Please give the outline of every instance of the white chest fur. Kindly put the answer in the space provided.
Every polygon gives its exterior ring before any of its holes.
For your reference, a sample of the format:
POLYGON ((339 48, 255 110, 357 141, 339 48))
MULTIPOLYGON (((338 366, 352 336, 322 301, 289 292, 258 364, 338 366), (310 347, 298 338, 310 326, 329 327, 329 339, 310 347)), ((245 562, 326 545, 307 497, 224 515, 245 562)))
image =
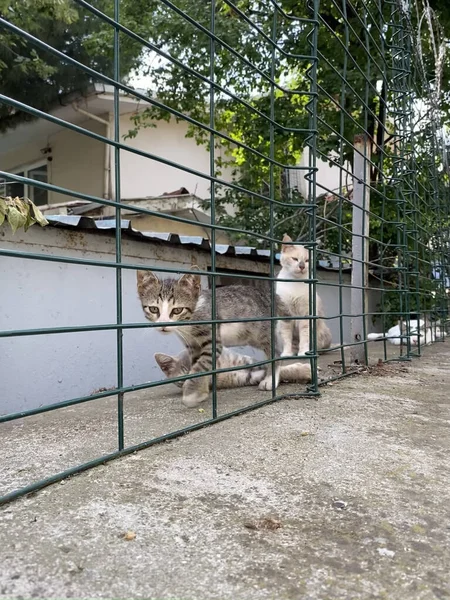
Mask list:
MULTIPOLYGON (((287 282, 283 281, 277 281, 276 286, 276 293, 288 304, 297 299, 302 298, 309 299, 309 289, 310 287, 306 281, 299 279, 301 280, 287 282)), ((284 279, 293 279, 292 273, 282 268, 277 278, 284 279)))
POLYGON ((292 282, 288 282, 278 281, 276 285, 276 293, 284 299, 292 298, 296 298, 302 296, 308 296, 309 292, 309 287, 307 283, 303 281, 292 282))

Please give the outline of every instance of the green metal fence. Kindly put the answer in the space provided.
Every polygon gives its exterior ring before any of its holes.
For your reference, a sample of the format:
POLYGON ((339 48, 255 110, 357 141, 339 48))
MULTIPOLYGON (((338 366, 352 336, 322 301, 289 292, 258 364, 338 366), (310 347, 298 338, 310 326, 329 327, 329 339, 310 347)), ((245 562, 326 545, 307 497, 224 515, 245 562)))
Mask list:
MULTIPOLYGON (((78 74, 84 83, 100 82, 114 87, 113 135, 108 137, 56 117, 49 108, 1 92, 2 106, 66 128, 114 149, 114 197, 104 198, 1 170, 0 178, 114 208, 116 224, 120 224, 123 210, 131 207, 121 201, 121 160, 125 152, 184 171, 210 182, 210 196, 203 202, 210 217, 210 270, 199 272, 212 278, 212 315, 216 315, 216 242, 217 232, 225 232, 232 241, 271 251, 268 277, 245 275, 241 278, 270 281, 272 342, 276 333, 275 279, 277 272, 277 255, 284 232, 309 250, 309 317, 310 350, 305 360, 311 364, 312 381, 307 385, 275 386, 257 402, 230 410, 216 389, 217 368, 215 353, 217 318, 207 322, 213 324, 213 379, 210 417, 133 446, 124 444, 125 395, 145 390, 149 394, 168 380, 124 386, 123 331, 156 326, 153 322, 125 323, 123 317, 123 269, 146 270, 177 275, 187 270, 124 261, 121 226, 116 225, 115 261, 88 259, 0 248, 1 261, 16 258, 103 267, 116 272, 116 322, 107 325, 0 331, 0 337, 41 336, 43 353, 48 335, 116 330, 117 381, 114 389, 0 417, 2 423, 60 409, 117 396, 117 450, 7 493, 0 499, 3 503, 104 462, 283 398, 318 395, 321 384, 355 372, 375 359, 408 360, 421 354, 427 331, 435 339, 443 339, 448 312, 449 264, 449 163, 441 106, 439 61, 432 61, 433 27, 418 29, 422 20, 411 0, 311 0, 304 2, 266 0, 154 1, 143 9, 142 23, 130 18, 128 1, 72 1, 79 18, 95 21, 113 44, 112 61, 107 70, 96 69, 94 56, 82 63, 67 48, 57 47, 16 25, 14 14, 1 15, 0 30, 40 56, 78 74), (156 147, 151 153, 138 148, 131 141, 141 127, 157 125, 162 118, 186 122, 189 134, 210 153, 208 173, 160 157, 156 147), (332 288, 336 311, 324 317, 336 325, 332 348, 322 352, 317 346, 317 290, 332 288), (143 93, 127 84, 124 57, 132 47, 143 63, 150 57, 151 91, 143 93), (134 115, 128 132, 120 128, 120 98, 123 93, 147 103, 148 109, 134 115), (367 335, 374 327, 383 332, 400 320, 407 326, 400 345, 394 346, 387 340, 369 344, 367 335), (428 317, 432 326, 418 336, 407 328, 418 318, 428 317), (323 279, 317 266, 332 265, 335 279, 323 279), (325 167, 333 173, 333 188, 324 174, 325 167), (160 28, 148 26, 151 15, 160 28), (378 299, 374 309, 370 294, 378 299)), ((193 221, 132 205, 135 213, 166 218, 168 232, 172 221, 189 224, 193 221)), ((273 342, 272 355, 256 364, 264 365, 277 359, 273 342)), ((170 381, 181 381, 200 376, 192 373, 170 381)))

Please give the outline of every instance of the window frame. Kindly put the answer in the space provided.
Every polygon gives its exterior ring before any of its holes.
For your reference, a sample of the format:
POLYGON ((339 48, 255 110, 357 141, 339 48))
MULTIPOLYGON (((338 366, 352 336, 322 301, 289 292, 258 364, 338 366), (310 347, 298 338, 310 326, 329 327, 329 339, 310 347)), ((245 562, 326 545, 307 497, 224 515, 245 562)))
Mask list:
MULTIPOLYGON (((29 177, 29 172, 35 169, 46 166, 47 170, 47 184, 49 177, 48 160, 45 158, 34 162, 19 166, 9 170, 10 174, 16 174, 23 173, 23 177, 29 177)), ((35 200, 32 198, 31 189, 29 189, 35 187, 24 182, 24 191, 23 193, 24 197, 28 197, 33 201, 35 200)), ((7 177, 2 177, 0 181, 0 195, 5 195, 6 189, 5 190, 8 181, 7 177)), ((45 206, 48 202, 48 195, 47 197, 47 203, 40 206, 45 206)))

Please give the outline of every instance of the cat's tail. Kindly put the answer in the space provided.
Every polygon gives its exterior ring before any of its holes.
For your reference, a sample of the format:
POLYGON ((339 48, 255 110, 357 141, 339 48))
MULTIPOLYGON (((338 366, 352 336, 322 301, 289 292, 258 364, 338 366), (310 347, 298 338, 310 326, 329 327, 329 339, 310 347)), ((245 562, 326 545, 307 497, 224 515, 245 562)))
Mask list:
POLYGON ((386 337, 385 334, 381 333, 369 333, 367 337, 368 340, 375 340, 382 339, 386 337))

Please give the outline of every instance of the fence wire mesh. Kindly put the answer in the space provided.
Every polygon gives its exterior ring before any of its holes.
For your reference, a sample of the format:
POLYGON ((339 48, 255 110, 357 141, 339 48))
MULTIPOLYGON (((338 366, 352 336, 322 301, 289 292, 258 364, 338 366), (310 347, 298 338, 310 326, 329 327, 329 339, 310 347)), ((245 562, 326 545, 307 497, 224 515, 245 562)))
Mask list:
MULTIPOLYGON (((77 452, 64 456, 54 474, 43 470, 38 481, 28 481, 12 472, 0 504, 104 462, 282 398, 318 395, 321 385, 361 370, 378 360, 407 360, 420 355, 425 344, 444 339, 448 312, 449 264, 449 154, 443 116, 443 57, 438 22, 411 0, 279 0, 208 0, 155 0, 140 4, 123 0, 68 0, 58 4, 69 13, 62 42, 54 31, 22 25, 20 10, 5 10, 0 19, 0 35, 6 49, 0 59, 9 68, 12 54, 21 55, 43 68, 30 83, 38 93, 31 96, 25 87, 0 85, 0 124, 3 131, 27 144, 33 123, 51 132, 64 131, 85 144, 102 148, 107 173, 91 171, 84 157, 68 153, 67 177, 59 176, 56 167, 43 172, 26 166, 27 151, 0 146, 2 197, 26 196, 41 206, 50 223, 45 230, 72 224, 56 217, 81 200, 99 222, 114 219, 115 240, 114 257, 105 258, 92 246, 92 225, 83 253, 70 252, 68 245, 50 249, 39 239, 32 248, 5 234, 0 247, 1 262, 17 265, 16 276, 2 283, 2 305, 15 306, 21 285, 19 269, 57 273, 60 266, 115 272, 115 322, 19 328, 6 325, 0 334, 3 349, 22 337, 35 338, 37 353, 45 355, 52 336, 94 336, 112 332, 117 338, 105 348, 116 368, 115 385, 87 394, 81 380, 76 396, 49 403, 30 378, 28 398, 14 400, 15 388, 1 390, 14 410, 1 409, 5 440, 17 420, 25 426, 39 415, 54 427, 51 415, 72 406, 76 415, 111 399, 115 401, 116 443, 100 443, 94 457, 77 452), (194 366, 169 377, 129 383, 125 335, 141 331, 139 352, 150 360, 154 350, 165 350, 157 321, 128 322, 123 307, 129 272, 165 277, 193 276, 189 265, 196 262, 203 287, 210 287, 209 318, 176 322, 180 336, 195 325, 211 334, 211 395, 192 412, 178 402, 174 420, 154 427, 147 412, 140 442, 127 436, 127 397, 141 391, 140 402, 152 403, 166 384, 202 380, 205 370, 194 366), (165 189, 182 175, 209 192, 195 198, 195 216, 169 209, 170 196, 159 197, 160 204, 135 200, 126 191, 134 160, 143 179, 163 169, 165 189), (152 260, 129 251, 123 220, 131 214, 153 224, 158 217, 160 229, 138 228, 165 239, 161 232, 184 235, 200 216, 207 242, 159 249, 152 260), (248 330, 265 321, 270 325, 270 352, 248 364, 223 365, 220 354, 226 326, 236 322, 248 330), (217 380, 228 372, 244 372, 247 385, 256 370, 300 361, 310 367, 310 377, 279 388, 274 368, 270 386, 257 397, 226 393, 217 380), (285 233, 284 252, 305 247, 303 285, 307 291, 307 309, 281 314, 276 297, 279 254, 285 233), (251 314, 236 300, 232 318, 221 316, 222 289, 237 282, 248 285, 249 297, 261 292, 268 302, 268 314, 251 314), (281 358, 276 342, 281 322, 308 323, 302 330, 309 346, 300 360, 290 352, 281 358), (95 96, 111 95, 111 110, 92 112, 92 88, 95 96), (331 348, 320 340, 323 322, 332 330, 331 348), (69 172, 82 163, 87 181, 77 181, 69 172), (164 145, 156 132, 170 126, 175 132, 164 145), (81 119, 71 119, 60 107, 72 107, 81 119), (155 132, 148 145, 140 141, 147 131, 155 132), (224 268, 223 248, 232 256, 224 268), (372 344, 375 334, 391 332, 372 344), (139 77, 145 90, 132 83, 139 77), (171 150, 160 153, 160 143, 171 150)), ((61 302, 56 289, 46 289, 47 307, 61 302)), ((55 1, 42 4, 52 19, 58 19, 55 1)), ((98 289, 80 289, 79 294, 96 298, 98 289)), ((55 376, 49 367, 46 386, 55 387, 55 376)), ((3 371, 20 368, 2 359, 3 371)), ((168 331, 175 326, 173 319, 162 324, 168 331)), ((166 393, 158 407, 172 401, 166 393)), ((24 235, 35 236, 36 225, 24 235)))

